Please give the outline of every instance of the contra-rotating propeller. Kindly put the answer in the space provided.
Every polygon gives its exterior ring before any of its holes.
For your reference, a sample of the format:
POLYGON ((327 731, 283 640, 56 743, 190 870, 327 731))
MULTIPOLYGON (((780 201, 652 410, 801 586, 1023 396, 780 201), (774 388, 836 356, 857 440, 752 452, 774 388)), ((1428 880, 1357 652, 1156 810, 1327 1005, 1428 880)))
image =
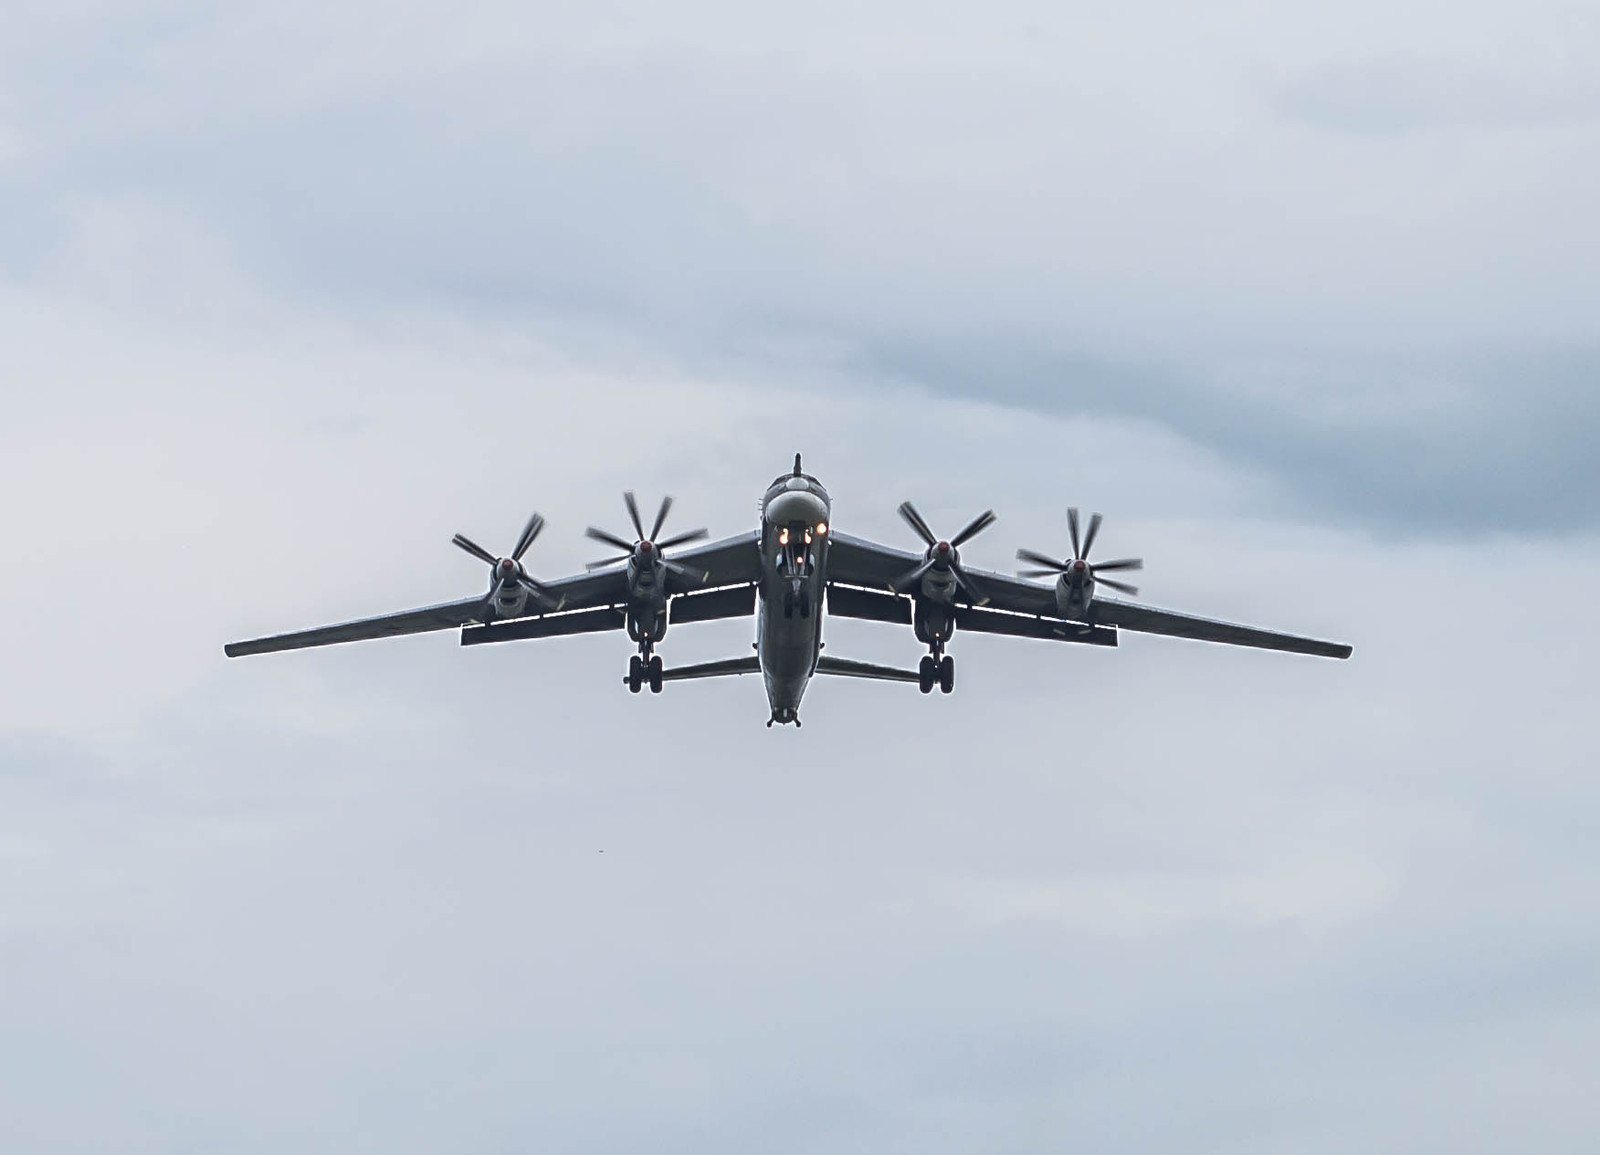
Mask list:
POLYGON ((1143 569, 1143 559, 1121 559, 1099 563, 1089 563, 1088 556, 1103 520, 1101 513, 1093 513, 1086 533, 1080 545, 1079 532, 1079 509, 1073 507, 1068 509, 1068 524, 1073 550, 1072 559, 1059 561, 1031 550, 1019 549, 1016 556, 1021 560, 1031 562, 1042 568, 1017 571, 1021 577, 1066 576, 1075 586, 1091 580, 1133 596, 1138 596, 1138 587, 1100 576, 1102 572, 1143 569))
POLYGON ((521 586, 547 607, 559 607, 559 601, 551 589, 530 576, 522 564, 522 558, 543 529, 545 522, 541 514, 534 512, 521 531, 510 554, 503 557, 497 557, 464 535, 457 532, 452 539, 453 544, 490 566, 493 579, 499 586, 521 586))
POLYGON ((667 571, 692 580, 704 580, 704 573, 665 558, 664 550, 709 537, 708 531, 702 528, 678 534, 664 540, 657 540, 673 502, 673 497, 664 496, 649 534, 645 533, 634 492, 624 491, 624 500, 637 537, 632 543, 621 537, 591 526, 586 531, 587 537, 613 546, 622 551, 621 555, 590 563, 585 568, 591 571, 631 559, 642 569, 659 563, 667 571))
POLYGON ((938 538, 909 500, 898 506, 898 513, 926 544, 927 548, 923 562, 896 580, 893 585, 896 591, 905 592, 930 571, 936 569, 949 571, 975 604, 985 604, 989 596, 960 564, 959 547, 981 532, 997 519, 992 509, 985 511, 950 539, 938 538))

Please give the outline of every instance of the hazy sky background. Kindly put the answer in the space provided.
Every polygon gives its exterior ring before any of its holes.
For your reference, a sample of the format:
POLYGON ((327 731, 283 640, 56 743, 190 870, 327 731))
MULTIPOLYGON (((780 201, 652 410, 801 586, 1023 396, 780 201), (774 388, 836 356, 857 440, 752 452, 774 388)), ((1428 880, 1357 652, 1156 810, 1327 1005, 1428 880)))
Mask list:
MULTIPOLYGON (((0 590, 0 1148, 22 1151, 1147 1152, 1588 1151, 1600 1126, 1600 867, 1594 675, 1600 571, 1600 18, 1592 4, 1094 5, 819 4, 781 14, 739 5, 109 4, 8 2, 0 38, 0 466, 11 544, 0 590), (227 662, 223 641, 466 595, 486 582, 452 532, 504 548, 533 507, 551 520, 531 559, 549 577, 594 557, 581 527, 624 524, 620 489, 678 496, 673 525, 738 532, 796 449, 832 489, 839 527, 909 547, 893 507, 907 496, 950 529, 992 504, 1001 520, 967 551, 972 564, 1009 570, 1016 546, 1063 550, 1067 504, 1105 510, 1106 553, 1144 555, 1150 603, 1353 642, 1348 664, 1128 635, 1117 652, 960 637, 954 697, 833 681, 811 687, 800 730, 767 730, 760 684, 750 678, 625 694, 626 642, 596 637, 462 651, 451 634, 227 662)), ((832 622, 830 653, 912 663, 917 644, 889 627, 832 622)), ((724 622, 669 634, 669 662, 744 652, 751 626, 724 622)))

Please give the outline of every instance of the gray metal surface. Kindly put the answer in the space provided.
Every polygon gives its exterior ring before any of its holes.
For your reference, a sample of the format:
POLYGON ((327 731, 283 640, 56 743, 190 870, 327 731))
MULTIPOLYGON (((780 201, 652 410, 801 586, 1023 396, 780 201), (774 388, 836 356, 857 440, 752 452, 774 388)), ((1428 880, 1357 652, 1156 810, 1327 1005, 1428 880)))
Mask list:
POLYGON ((566 612, 518 619, 506 622, 464 627, 461 633, 461 645, 470 645, 571 635, 625 629, 625 615, 620 608, 606 607, 597 609, 566 612))
POLYGON ((237 657, 447 629, 478 621, 488 613, 489 599, 485 596, 295 632, 230 643, 223 648, 228 657, 237 657))
POLYGON ((1241 646, 1343 659, 1350 658, 1352 646, 1207 619, 1117 600, 1097 597, 1091 605, 1090 615, 1093 622, 1141 632, 1241 646))
POLYGON ((860 678, 865 679, 915 683, 919 682, 919 674, 915 671, 894 668, 823 655, 817 659, 815 674, 860 678))
POLYGON ((760 662, 755 655, 663 669, 662 674, 663 682, 748 674, 761 672, 760 662))

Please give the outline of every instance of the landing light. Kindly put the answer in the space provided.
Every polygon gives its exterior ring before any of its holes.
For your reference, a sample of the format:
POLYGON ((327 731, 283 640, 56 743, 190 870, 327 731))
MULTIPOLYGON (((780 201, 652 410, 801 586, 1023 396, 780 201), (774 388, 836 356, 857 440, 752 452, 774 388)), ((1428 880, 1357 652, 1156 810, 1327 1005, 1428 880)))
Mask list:
POLYGON ((825 522, 817 524, 816 533, 820 536, 826 534, 828 528, 825 522))
POLYGON ((779 538, 779 543, 782 545, 787 545, 788 541, 788 532, 787 528, 780 529, 779 538))

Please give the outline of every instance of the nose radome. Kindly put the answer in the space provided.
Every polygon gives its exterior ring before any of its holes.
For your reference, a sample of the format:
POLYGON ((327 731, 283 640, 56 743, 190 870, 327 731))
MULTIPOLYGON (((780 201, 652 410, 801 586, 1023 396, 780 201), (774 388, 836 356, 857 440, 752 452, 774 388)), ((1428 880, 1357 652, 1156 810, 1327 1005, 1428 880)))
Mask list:
POLYGON ((817 495, 806 491, 783 491, 767 502, 764 512, 765 521, 774 525, 788 525, 799 522, 811 525, 827 522, 829 509, 817 495))

